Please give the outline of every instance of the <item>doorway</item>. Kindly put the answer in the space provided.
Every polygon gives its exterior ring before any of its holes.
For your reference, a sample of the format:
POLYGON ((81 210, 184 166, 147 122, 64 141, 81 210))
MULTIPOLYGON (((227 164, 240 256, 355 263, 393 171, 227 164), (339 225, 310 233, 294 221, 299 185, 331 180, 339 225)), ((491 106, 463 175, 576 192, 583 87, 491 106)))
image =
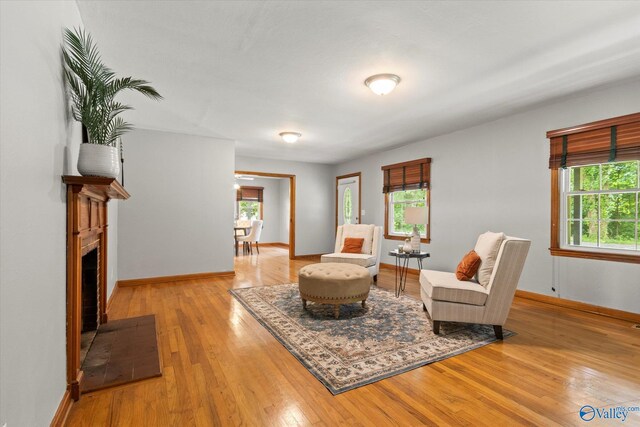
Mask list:
POLYGON ((336 228, 341 225, 348 224, 361 224, 361 172, 359 172, 335 177, 336 179, 336 228))
MULTIPOLYGON (((288 218, 285 224, 280 223, 281 234, 285 234, 282 230, 288 229, 287 238, 289 253, 289 259, 295 259, 295 213, 296 191, 296 175, 249 171, 237 171, 235 173, 237 182, 241 182, 243 177, 249 177, 285 180, 288 181, 288 212, 287 210, 288 218)), ((261 203, 259 214, 265 222, 265 227, 275 227, 276 219, 272 219, 271 226, 266 222, 270 219, 264 217, 264 213, 267 207, 261 203)), ((263 203, 264 193, 260 198, 263 203)), ((238 207, 235 212, 238 214, 238 207)))

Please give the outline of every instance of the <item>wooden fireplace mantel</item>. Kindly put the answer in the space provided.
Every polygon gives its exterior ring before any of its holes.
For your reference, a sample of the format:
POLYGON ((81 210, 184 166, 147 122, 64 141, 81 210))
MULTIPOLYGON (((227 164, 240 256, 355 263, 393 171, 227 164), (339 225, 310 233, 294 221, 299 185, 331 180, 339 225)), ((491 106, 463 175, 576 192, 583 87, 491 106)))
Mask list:
POLYGON ((128 199, 130 195, 115 178, 72 176, 62 176, 63 183, 67 184, 67 386, 72 398, 77 401, 80 396, 80 384, 82 380, 82 372, 80 364, 80 353, 82 321, 82 257, 91 250, 98 249, 98 317, 100 323, 107 323, 106 301, 107 261, 107 237, 108 219, 107 202, 112 199, 128 199))
POLYGON ((78 176, 66 175, 62 177, 64 183, 75 188, 78 193, 84 194, 97 200, 106 201, 110 199, 121 199, 125 200, 129 198, 129 194, 115 178, 94 177, 90 176, 78 176))

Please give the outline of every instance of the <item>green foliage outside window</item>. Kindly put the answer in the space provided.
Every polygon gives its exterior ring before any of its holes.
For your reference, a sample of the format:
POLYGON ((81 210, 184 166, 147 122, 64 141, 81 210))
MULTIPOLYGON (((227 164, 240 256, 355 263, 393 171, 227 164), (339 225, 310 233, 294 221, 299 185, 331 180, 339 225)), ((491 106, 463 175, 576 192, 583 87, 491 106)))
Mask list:
POLYGON ((638 224, 638 198, 640 161, 630 161, 569 168, 569 191, 574 194, 567 196, 567 217, 568 225, 567 230, 568 242, 572 245, 597 246, 612 248, 638 250, 636 236, 638 224), (607 191, 616 191, 612 193, 607 191))
POLYGON ((256 201, 238 201, 238 212, 240 220, 256 220, 260 219, 260 202, 256 201))
POLYGON ((350 188, 346 188, 344 192, 343 201, 344 208, 343 215, 343 220, 344 224, 352 224, 352 193, 350 188))
MULTIPOLYGON (((426 206, 426 189, 422 189, 416 190, 397 191, 390 194, 390 201, 393 214, 393 223, 391 233, 396 234, 410 234, 413 230, 413 225, 404 223, 404 214, 406 207, 422 207, 426 206)), ((423 224, 418 226, 421 236, 426 236, 426 225, 423 224)))

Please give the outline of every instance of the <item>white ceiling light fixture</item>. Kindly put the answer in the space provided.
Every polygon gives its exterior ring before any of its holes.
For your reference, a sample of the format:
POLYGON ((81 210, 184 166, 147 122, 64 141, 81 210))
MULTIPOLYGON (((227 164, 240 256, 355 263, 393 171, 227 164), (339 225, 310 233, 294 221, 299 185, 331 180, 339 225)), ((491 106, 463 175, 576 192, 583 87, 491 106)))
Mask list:
POLYGON ((394 74, 378 74, 369 77, 365 80, 364 84, 374 93, 381 96, 385 95, 393 91, 398 84, 401 80, 400 77, 394 74))
POLYGON ((235 177, 238 180, 244 180, 253 181, 254 179, 254 177, 239 175, 240 174, 236 174, 235 177))
POLYGON ((288 131, 287 132, 283 132, 279 133, 279 136, 281 136, 282 140, 287 143, 296 143, 301 136, 301 133, 288 131))

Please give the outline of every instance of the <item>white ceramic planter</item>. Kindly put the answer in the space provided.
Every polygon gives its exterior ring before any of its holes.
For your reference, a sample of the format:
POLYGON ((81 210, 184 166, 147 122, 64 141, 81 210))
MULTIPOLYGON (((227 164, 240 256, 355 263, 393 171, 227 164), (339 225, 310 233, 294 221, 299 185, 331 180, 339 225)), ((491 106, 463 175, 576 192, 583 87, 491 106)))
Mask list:
POLYGON ((77 167, 80 174, 84 176, 97 176, 114 178, 118 178, 120 173, 120 161, 117 147, 113 147, 97 144, 81 143, 77 167))

